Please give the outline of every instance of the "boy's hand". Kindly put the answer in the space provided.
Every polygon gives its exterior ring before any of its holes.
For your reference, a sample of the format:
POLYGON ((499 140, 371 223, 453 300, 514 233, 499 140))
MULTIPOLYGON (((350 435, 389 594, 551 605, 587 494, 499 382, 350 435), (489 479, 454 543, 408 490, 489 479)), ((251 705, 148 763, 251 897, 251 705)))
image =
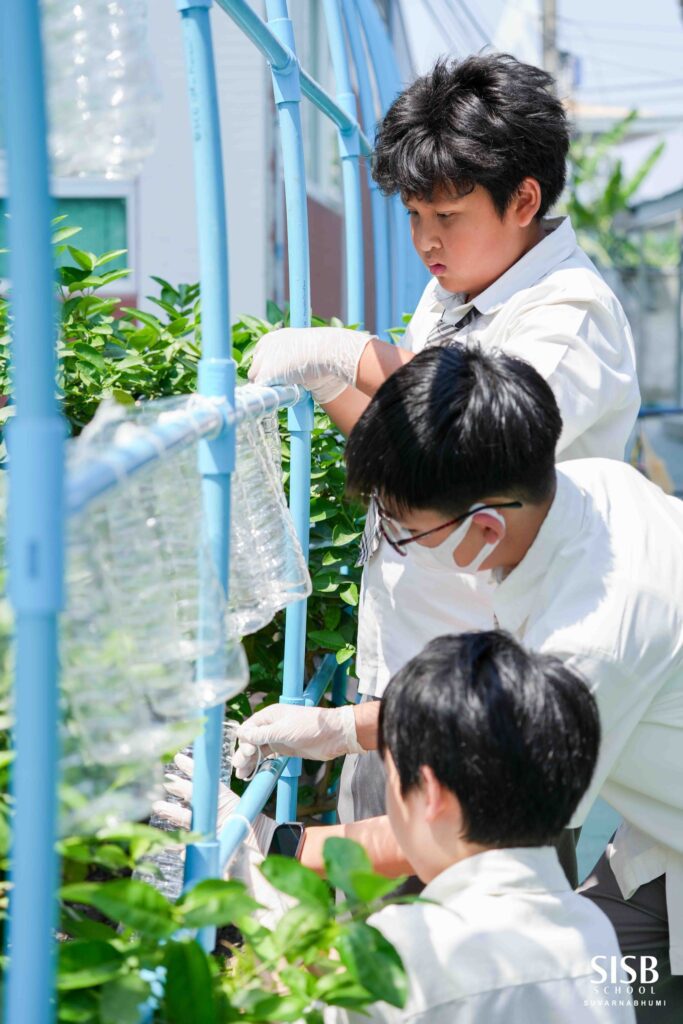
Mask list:
MULTIPOLYGON (((253 915, 259 923, 271 929, 275 927, 284 913, 294 905, 295 901, 272 886, 260 872, 259 867, 267 855, 277 823, 266 815, 257 814, 249 829, 246 838, 225 870, 226 877, 242 881, 262 907, 253 915)), ((193 777, 193 759, 180 753, 174 759, 175 764, 185 774, 185 778, 172 775, 166 775, 164 787, 169 796, 179 799, 183 802, 160 801, 154 804, 153 812, 177 829, 189 829, 191 825, 191 808, 193 777)), ((217 835, 235 812, 240 798, 220 782, 219 789, 217 823, 217 835)))
POLYGON ((338 708, 324 709, 282 704, 276 704, 258 712, 241 725, 237 732, 239 746, 233 758, 233 768, 238 778, 250 778, 258 764, 260 758, 271 756, 298 756, 314 760, 330 760, 343 754, 365 752, 358 742, 353 704, 338 708))
POLYGON ((359 362, 367 343, 374 337, 370 333, 341 328, 323 327, 319 328, 285 328, 270 332, 262 337, 255 348, 249 379, 254 383, 265 385, 282 384, 294 384, 308 389, 319 404, 331 402, 340 395, 347 386, 355 384, 359 362))

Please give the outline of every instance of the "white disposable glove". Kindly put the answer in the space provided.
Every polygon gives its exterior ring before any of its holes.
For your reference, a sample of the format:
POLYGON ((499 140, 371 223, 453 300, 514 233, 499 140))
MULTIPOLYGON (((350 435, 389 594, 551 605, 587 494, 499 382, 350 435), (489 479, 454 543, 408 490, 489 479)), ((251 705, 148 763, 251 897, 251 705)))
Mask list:
POLYGON ((261 385, 294 384, 308 389, 319 404, 325 404, 337 398, 348 385, 355 385, 359 361, 368 341, 374 336, 366 332, 330 327, 311 328, 285 328, 267 333, 259 341, 255 349, 249 376, 250 381, 261 385))
POLYGON ((237 729, 238 748, 233 758, 233 768, 238 778, 246 779, 251 777, 260 760, 269 756, 297 756, 320 761, 330 760, 344 754, 365 752, 358 742, 353 705, 348 704, 338 708, 324 709, 283 704, 275 704, 255 713, 237 729))
MULTIPOLYGON (((250 826, 246 837, 235 856, 228 864, 225 871, 226 878, 241 880, 263 909, 255 913, 255 917, 263 926, 273 929, 284 913, 297 902, 273 887, 260 872, 259 867, 267 855, 277 823, 266 815, 258 814, 250 826)), ((173 761, 185 777, 165 775, 164 787, 169 796, 178 798, 183 802, 159 801, 152 806, 154 813, 177 829, 191 829, 191 810, 193 767, 193 759, 178 752, 173 761)), ((218 799, 217 834, 234 814, 240 798, 220 782, 218 799)))

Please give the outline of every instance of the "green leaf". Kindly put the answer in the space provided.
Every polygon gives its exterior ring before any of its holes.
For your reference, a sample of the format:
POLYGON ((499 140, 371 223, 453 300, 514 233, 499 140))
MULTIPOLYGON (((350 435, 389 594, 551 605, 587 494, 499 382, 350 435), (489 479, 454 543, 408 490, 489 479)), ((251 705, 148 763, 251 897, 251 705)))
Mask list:
POLYGON ((328 924, 330 919, 330 909, 312 902, 302 902, 288 910, 279 921, 272 935, 272 940, 277 950, 289 960, 295 959, 301 951, 307 950, 328 924))
POLYGON ((60 993, 58 1008, 58 1021, 62 1024, 89 1024, 98 1019, 99 999, 99 993, 93 991, 73 990, 60 993))
POLYGON ((362 531, 358 531, 350 530, 342 526, 335 526, 333 530, 332 538, 334 546, 340 546, 352 543, 361 536, 362 531))
POLYGON ((59 963, 57 985, 58 989, 65 990, 88 988, 101 984, 115 977, 120 971, 124 962, 124 956, 110 944, 105 942, 88 940, 89 941, 74 940, 76 941, 59 944, 59 963))
POLYGON ((106 369, 106 362, 100 351, 89 345, 83 342, 76 342, 72 347, 72 351, 80 357, 92 365, 102 370, 106 369))
POLYGON ((128 276, 132 273, 131 268, 123 268, 115 270, 109 271, 99 276, 99 283, 97 286, 109 284, 115 281, 128 276))
POLYGON ((359 595, 357 583, 351 583, 349 586, 339 592, 340 598, 347 604, 353 607, 357 606, 359 602, 359 595))
POLYGON ((120 879, 103 883, 78 883, 63 887, 60 892, 61 898, 66 901, 92 906, 113 920, 146 936, 153 938, 164 938, 172 934, 177 925, 172 905, 153 887, 135 879, 120 879))
POLYGON ((153 329, 156 334, 164 328, 161 322, 153 315, 133 307, 121 307, 121 311, 127 314, 136 320, 153 329))
POLYGON ((347 896, 357 894, 352 878, 353 874, 357 872, 370 873, 373 869, 368 855, 362 846, 352 840, 333 837, 324 842, 323 853, 326 875, 330 884, 339 889, 347 896))
POLYGON ((99 267, 120 257, 127 254, 128 250, 126 249, 121 249, 117 250, 108 251, 96 258, 94 267, 99 267))
POLYGON ((356 655, 356 646, 346 646, 335 652, 336 661, 339 665, 344 664, 356 655))
POLYGON ((364 904, 370 904, 387 896, 406 881, 407 876, 399 876, 393 879, 371 872, 356 871, 352 873, 351 881, 355 889, 356 894, 360 902, 364 904))
POLYGON ((337 605, 333 605, 325 610, 324 617, 324 626, 326 630, 335 630, 339 623, 341 618, 341 608, 337 605))
POLYGON ((308 639, 317 646, 329 648, 336 650, 345 646, 345 640, 340 632, 333 630, 313 630, 308 633, 308 639))
POLYGON ((175 908, 182 916, 183 927, 196 928, 211 925, 220 926, 232 923, 239 924, 242 919, 250 917, 260 906, 248 892, 243 884, 236 881, 208 880, 199 883, 179 899, 175 908))
POLYGON ((164 953, 164 963, 167 970, 164 997, 165 1018, 169 1024, 217 1024, 216 1009, 213 993, 213 981, 207 955, 196 941, 179 942, 173 941, 167 944, 164 953))
POLYGON ((112 395, 119 404, 128 405, 135 405, 135 399, 128 393, 115 387, 112 391, 112 395))
POLYGON ((84 270, 90 272, 95 268, 96 262, 96 256, 92 253, 81 250, 71 246, 68 246, 68 251, 76 263, 84 270))
POLYGON ((114 928, 100 921, 96 921, 86 917, 81 917, 72 907, 65 907, 62 923, 62 930, 73 939, 94 940, 108 942, 117 939, 117 934, 114 928))
POLYGON ((75 226, 65 226, 53 233, 51 241, 56 245, 61 243, 78 233, 83 229, 75 226))
POLYGON ((325 975, 318 980, 315 988, 314 997, 328 1004, 350 1008, 358 1007, 362 1008, 372 1001, 372 997, 362 985, 347 972, 336 972, 325 975))
POLYGON ((332 904, 332 898, 330 890, 326 883, 311 870, 305 867, 298 861, 292 858, 276 855, 272 855, 265 860, 260 867, 261 872, 272 885, 303 903, 311 903, 319 905, 327 910, 331 910, 332 904))
POLYGON ((377 1000, 382 1000, 399 1008, 404 1006, 408 993, 408 984, 404 968, 398 953, 378 929, 361 922, 352 922, 345 926, 338 939, 338 949, 342 961, 355 979, 377 1000))
POLYGON ((150 996, 150 985, 137 974, 130 974, 106 983, 102 988, 100 1007, 100 1017, 99 1024, 139 1024, 141 1017, 141 1006, 150 996))

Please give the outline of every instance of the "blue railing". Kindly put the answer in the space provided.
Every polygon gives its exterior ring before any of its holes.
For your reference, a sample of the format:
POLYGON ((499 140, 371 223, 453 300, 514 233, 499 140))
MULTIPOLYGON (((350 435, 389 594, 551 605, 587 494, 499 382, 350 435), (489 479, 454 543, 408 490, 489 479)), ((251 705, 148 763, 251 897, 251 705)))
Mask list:
MULTIPOLYGON (((230 484, 235 462, 235 424, 240 418, 262 415, 265 409, 289 408, 291 442, 290 507, 302 548, 308 550, 312 400, 295 388, 262 389, 255 398, 235 394, 235 368, 231 351, 226 219, 215 69, 209 11, 212 0, 177 0, 185 49, 194 153, 201 284, 203 351, 199 367, 199 393, 213 399, 211 406, 154 429, 154 442, 118 446, 116 466, 107 458, 64 476, 63 441, 67 430, 55 397, 55 327, 43 78, 38 0, 5 0, 0 6, 3 88, 9 188, 15 416, 9 432, 10 461, 9 552, 10 594, 16 625, 14 764, 11 786, 15 804, 11 858, 12 887, 8 936, 9 965, 5 999, 5 1024, 47 1024, 54 1019, 54 941, 58 864, 55 851, 58 765, 58 615, 63 603, 64 520, 163 453, 198 441, 203 507, 215 569, 227 593, 229 560, 230 484)), ((243 0, 218 0, 219 5, 269 61, 280 127, 288 235, 290 319, 293 326, 308 327, 311 315, 305 170, 300 108, 304 96, 337 125, 344 202, 346 318, 359 325, 365 322, 361 158, 369 155, 376 118, 373 84, 385 109, 401 88, 388 32, 371 0, 323 0, 336 86, 335 100, 299 66, 286 0, 266 0, 267 23, 243 0), (352 67, 362 111, 363 129, 357 120, 352 67)), ((245 835, 244 819, 252 820, 278 785, 277 815, 280 820, 295 818, 300 760, 282 758, 267 762, 247 789, 233 819, 215 835, 223 707, 212 708, 196 745, 192 829, 206 838, 187 849, 186 885, 218 875, 245 835)), ((422 281, 408 243, 408 227, 397 200, 385 201, 371 183, 377 333, 383 334, 414 306, 422 281)), ((282 701, 295 704, 317 703, 337 674, 334 658, 327 658, 304 691, 306 605, 301 601, 287 609, 282 701)), ((212 928, 198 936, 206 949, 214 945, 212 928)), ((199 663, 198 678, 210 668, 199 663)))

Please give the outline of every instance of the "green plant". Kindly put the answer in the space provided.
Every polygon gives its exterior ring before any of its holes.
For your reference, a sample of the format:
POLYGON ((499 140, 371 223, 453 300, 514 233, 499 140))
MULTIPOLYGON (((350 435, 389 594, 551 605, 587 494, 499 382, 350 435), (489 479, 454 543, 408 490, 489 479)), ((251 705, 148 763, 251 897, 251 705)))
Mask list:
MULTIPOLYGON (((637 266, 642 257, 639 248, 619 223, 619 216, 626 212, 633 197, 660 157, 664 148, 663 142, 655 146, 633 175, 627 177, 624 172, 622 161, 614 156, 614 147, 624 139, 639 114, 634 110, 597 138, 581 136, 573 141, 570 148, 567 187, 564 208, 570 216, 582 247, 603 267, 620 266, 637 266)), ((659 262, 668 255, 666 248, 651 247, 650 258, 655 262, 659 262)))
MULTIPOLYGON (((62 225, 63 218, 56 218, 53 240, 58 253, 68 252, 75 263, 56 269, 59 320, 58 367, 64 413, 74 435, 91 419, 100 401, 111 397, 127 405, 137 400, 188 394, 196 388, 197 365, 201 352, 201 312, 198 284, 175 286, 155 276, 160 294, 147 296, 159 311, 157 315, 135 308, 119 307, 117 298, 98 295, 103 287, 129 274, 127 268, 106 272, 107 264, 122 254, 119 250, 98 255, 77 249, 67 242, 81 229, 62 225)), ((356 543, 362 530, 363 508, 344 498, 343 438, 325 415, 317 410, 312 438, 311 509, 311 568, 314 590, 308 606, 308 669, 320 654, 333 652, 340 663, 351 660, 355 652, 355 624, 352 612, 357 607, 360 572, 354 567, 356 543)), ((282 652, 282 615, 270 627, 245 642, 253 667, 253 688, 275 696, 282 652)), ((245 381, 252 350, 262 334, 288 322, 288 313, 269 302, 267 320, 245 315, 233 325, 232 338, 239 379, 245 381)), ((10 391, 8 302, 0 298, 0 393, 10 391)), ((289 453, 286 425, 283 430, 283 466, 288 483, 289 453)), ((234 711, 246 713, 246 703, 237 701, 234 711)), ((313 317, 314 325, 324 325, 326 321, 313 317)), ((12 406, 2 411, 5 417, 11 415, 12 406)))
POLYGON ((378 930, 367 923, 367 916, 380 909, 396 882, 374 874, 363 848, 345 839, 328 840, 324 853, 330 886, 294 859, 269 857, 261 868, 269 881, 296 901, 272 931, 262 926, 253 918, 258 905, 240 883, 233 881, 203 881, 172 905, 149 884, 125 878, 101 882, 73 882, 62 887, 62 929, 73 938, 60 947, 58 982, 60 1024, 138 1024, 141 1005, 152 996, 154 976, 165 979, 163 996, 158 999, 153 1019, 161 1024, 215 1024, 301 1021, 322 1024, 323 1005, 338 1005, 360 1010, 379 999, 400 1007, 408 994, 405 974, 399 956, 378 930), (241 930, 241 942, 224 946, 228 959, 208 956, 191 937, 197 927, 221 925, 230 920, 241 930), (330 884, 343 891, 345 899, 336 903, 330 884), (102 919, 94 921, 83 909, 97 910, 102 919))
MULTIPOLYGON (((136 824, 88 837, 70 837, 60 842, 63 876, 59 983, 59 1021, 87 1024, 124 1024, 138 1020, 140 1007, 152 993, 152 972, 165 970, 168 983, 154 1019, 167 1024, 304 1020, 319 1024, 325 1003, 359 1008, 381 998, 400 1007, 405 997, 405 981, 400 961, 390 945, 364 921, 397 883, 372 874, 364 851, 340 840, 325 847, 329 882, 345 893, 345 902, 336 905, 328 886, 296 862, 270 858, 263 867, 267 878, 299 901, 272 933, 253 924, 254 901, 236 882, 206 882, 173 905, 151 887, 128 875, 161 844, 187 841, 188 836, 163 834, 136 824), (230 921, 239 926, 244 944, 230 948, 227 963, 206 955, 185 931, 230 921)), ((111 397, 123 403, 193 392, 201 349, 201 309, 197 284, 175 286, 157 277, 158 295, 149 296, 159 313, 119 307, 116 298, 101 295, 101 289, 129 273, 105 269, 121 252, 90 254, 68 244, 78 230, 55 222, 54 246, 70 255, 74 264, 56 270, 59 326, 58 367, 64 413, 75 435, 86 425, 103 399, 111 397)), ((324 414, 316 412, 312 443, 311 569, 314 591, 309 603, 307 668, 310 674, 320 656, 332 651, 341 665, 354 657, 355 619, 360 571, 354 567, 356 543, 362 528, 362 508, 344 498, 343 439, 324 414)), ((251 693, 267 703, 280 692, 284 616, 278 616, 270 626, 245 641, 252 668, 251 693)), ((233 326, 233 348, 240 378, 244 380, 252 349, 263 333, 286 322, 288 314, 269 303, 267 321, 245 315, 233 326)), ((0 755, 0 867, 5 871, 10 813, 7 778, 11 752, 0 755)), ((10 393, 8 301, 0 297, 0 393, 10 393)), ((283 433, 283 462, 286 484, 290 467, 286 429, 283 433)), ((232 713, 248 713, 250 705, 246 695, 236 701, 232 713)), ((0 922, 4 911, 4 889, 0 889, 0 922)), ((7 680, 6 657, 1 676, 7 680)))

